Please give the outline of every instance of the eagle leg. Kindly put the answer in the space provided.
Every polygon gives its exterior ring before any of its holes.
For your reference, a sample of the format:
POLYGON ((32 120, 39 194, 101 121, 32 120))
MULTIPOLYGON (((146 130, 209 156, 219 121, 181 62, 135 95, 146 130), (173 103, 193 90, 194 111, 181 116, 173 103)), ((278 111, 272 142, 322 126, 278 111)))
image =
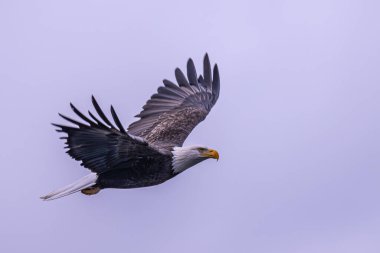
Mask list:
POLYGON ((84 188, 86 189, 81 190, 82 193, 86 195, 92 195, 96 194, 101 190, 100 187, 96 186, 91 186, 93 187, 84 188))

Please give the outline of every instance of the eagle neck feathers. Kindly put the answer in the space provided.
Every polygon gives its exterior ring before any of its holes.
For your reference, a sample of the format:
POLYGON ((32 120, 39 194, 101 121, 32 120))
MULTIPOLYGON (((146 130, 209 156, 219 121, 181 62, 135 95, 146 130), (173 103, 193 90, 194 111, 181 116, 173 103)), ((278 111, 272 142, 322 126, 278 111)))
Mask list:
POLYGON ((178 174, 193 166, 207 158, 200 156, 198 151, 195 146, 191 146, 189 147, 174 147, 172 151, 172 169, 174 174, 178 174))

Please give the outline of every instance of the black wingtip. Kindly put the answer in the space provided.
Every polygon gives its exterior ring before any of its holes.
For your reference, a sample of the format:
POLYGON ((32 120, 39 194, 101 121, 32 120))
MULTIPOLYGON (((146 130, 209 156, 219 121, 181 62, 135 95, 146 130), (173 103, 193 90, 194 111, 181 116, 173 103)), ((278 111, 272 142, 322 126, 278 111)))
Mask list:
POLYGON ((204 82, 208 85, 206 86, 211 86, 211 66, 208 54, 206 53, 204 58, 203 65, 203 70, 204 82))
POLYGON ((94 107, 96 111, 100 117, 109 127, 114 128, 115 128, 114 126, 105 115, 101 108, 97 102, 93 95, 92 96, 92 102, 94 107))
POLYGON ((54 123, 52 123, 50 124, 58 129, 55 129, 56 132, 68 132, 69 129, 73 129, 73 127, 63 125, 54 123))
POLYGON ((119 129, 122 133, 126 133, 126 132, 117 115, 115 111, 113 106, 111 104, 111 113, 115 123, 119 129))
POLYGON ((93 126, 97 125, 82 113, 71 103, 70 102, 70 106, 74 113, 82 119, 88 123, 92 126, 93 126))
POLYGON ((69 122, 74 124, 81 128, 88 128, 89 126, 77 121, 70 118, 60 113, 58 113, 58 115, 69 122))
POLYGON ((55 123, 51 123, 52 126, 60 128, 62 126, 60 125, 55 123))
POLYGON ((198 80, 198 82, 202 84, 204 80, 202 75, 199 75, 198 80))
POLYGON ((214 66, 213 73, 214 71, 213 76, 213 80, 215 76, 216 75, 217 75, 219 79, 219 73, 218 66, 216 63, 214 66))
POLYGON ((217 64, 214 65, 213 74, 213 87, 215 83, 216 84, 219 85, 220 81, 220 78, 218 66, 217 64))
POLYGON ((98 104, 97 100, 96 100, 94 95, 91 95, 91 99, 92 103, 95 108, 100 108, 99 104, 98 104))
POLYGON ((175 75, 177 82, 179 85, 180 86, 189 86, 188 80, 186 78, 183 72, 178 68, 176 68, 175 71, 175 75))
POLYGON ((198 84, 197 79, 197 75, 195 65, 192 59, 190 58, 189 57, 187 64, 187 74, 189 81, 191 85, 196 85, 198 84))
POLYGON ((94 96, 95 95, 91 95, 91 100, 94 107, 99 107, 97 101, 94 96))
POLYGON ((165 87, 172 88, 177 88, 178 86, 174 83, 166 79, 164 79, 163 82, 165 86, 165 87))
POLYGON ((217 64, 214 65, 213 74, 212 89, 212 93, 214 96, 214 103, 215 103, 219 96, 220 88, 220 78, 218 66, 217 64))

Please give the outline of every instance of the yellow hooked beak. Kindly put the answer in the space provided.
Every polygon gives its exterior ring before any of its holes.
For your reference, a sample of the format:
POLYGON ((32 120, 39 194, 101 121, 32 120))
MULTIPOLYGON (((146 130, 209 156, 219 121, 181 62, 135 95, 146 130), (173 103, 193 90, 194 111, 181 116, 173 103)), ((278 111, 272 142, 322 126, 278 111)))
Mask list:
POLYGON ((211 149, 206 150, 205 152, 203 152, 202 156, 209 158, 217 159, 218 161, 219 157, 219 153, 215 150, 211 149))

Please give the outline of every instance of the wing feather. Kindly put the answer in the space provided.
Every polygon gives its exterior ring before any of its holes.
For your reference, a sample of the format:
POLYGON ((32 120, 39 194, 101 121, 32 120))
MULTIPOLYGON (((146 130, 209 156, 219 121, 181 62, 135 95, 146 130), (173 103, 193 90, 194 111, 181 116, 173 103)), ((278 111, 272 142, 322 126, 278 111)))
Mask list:
POLYGON ((191 85, 199 87, 198 86, 197 75, 195 66, 193 60, 190 58, 187 63, 187 74, 189 81, 191 85))
POLYGON ((70 118, 64 115, 58 114, 63 118, 76 126, 67 126, 59 124, 53 124, 57 129, 58 132, 64 132, 68 136, 60 137, 66 141, 67 153, 74 159, 83 162, 80 164, 96 173, 103 173, 115 169, 126 167, 126 162, 132 159, 138 159, 139 153, 159 153, 159 151, 149 146, 147 142, 142 138, 138 138, 126 132, 119 119, 112 105, 111 108, 111 114, 116 125, 119 129, 116 128, 106 116, 96 101, 94 97, 92 97, 93 104, 97 112, 101 118, 106 124, 102 123, 99 119, 90 112, 89 113, 92 120, 83 114, 72 104, 69 105, 76 114, 89 125, 70 118))
POLYGON ((220 86, 220 81, 219 72, 217 64, 215 64, 213 72, 212 90, 213 99, 213 103, 215 103, 217 100, 219 96, 220 86))
POLYGON ((111 106, 111 113, 115 123, 118 127, 121 132, 122 133, 126 133, 126 132, 119 119, 112 105, 111 106))
POLYGON ((101 108, 98 104, 94 96, 92 96, 92 102, 98 114, 104 122, 110 126, 112 128, 116 128, 113 125, 108 119, 105 115, 101 108))
POLYGON ((207 53, 204 58, 203 69, 204 82, 203 83, 205 87, 209 90, 211 90, 211 84, 212 80, 211 71, 211 66, 210 61, 207 53))
POLYGON ((178 83, 180 87, 190 87, 190 86, 187 79, 186 78, 182 71, 178 68, 176 68, 175 71, 175 76, 178 83))
POLYGON ((197 73, 192 58, 187 61, 187 80, 183 72, 178 68, 175 69, 175 75, 178 85, 166 79, 163 80, 164 86, 159 87, 156 94, 153 94, 143 107, 143 110, 137 115, 140 119, 132 123, 128 128, 128 133, 142 137, 148 142, 161 148, 170 149, 175 146, 181 146, 194 127, 205 118, 211 109, 215 104, 219 96, 220 82, 218 67, 214 65, 213 75, 211 71, 211 65, 207 53, 204 58, 203 74, 197 78, 197 73))

